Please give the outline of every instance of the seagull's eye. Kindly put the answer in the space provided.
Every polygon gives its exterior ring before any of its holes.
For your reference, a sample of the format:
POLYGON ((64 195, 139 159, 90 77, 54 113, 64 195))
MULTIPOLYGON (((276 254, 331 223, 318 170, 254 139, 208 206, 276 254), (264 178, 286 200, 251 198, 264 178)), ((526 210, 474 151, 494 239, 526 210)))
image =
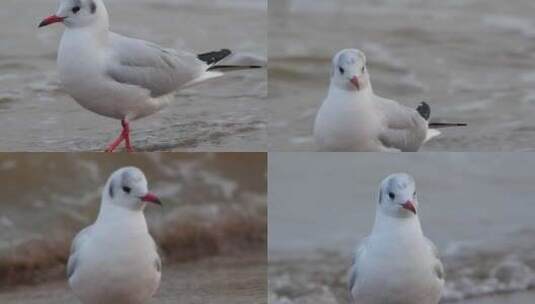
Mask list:
POLYGON ((363 74, 365 72, 366 68, 364 65, 361 70, 363 74))
POLYGON ((131 188, 126 186, 122 187, 122 188, 125 193, 130 193, 131 192, 131 188))
POLYGON ((416 197, 416 193, 417 195, 416 191, 414 191, 413 196, 416 197))
POLYGON ((339 70, 342 75, 345 73, 345 72, 344 68, 340 67, 339 66, 339 70))
POLYGON ((395 199, 395 194, 393 192, 389 192, 388 194, 391 200, 395 199))
POLYGON ((77 14, 80 10, 81 8, 78 6, 76 6, 72 8, 72 12, 75 14, 77 14))

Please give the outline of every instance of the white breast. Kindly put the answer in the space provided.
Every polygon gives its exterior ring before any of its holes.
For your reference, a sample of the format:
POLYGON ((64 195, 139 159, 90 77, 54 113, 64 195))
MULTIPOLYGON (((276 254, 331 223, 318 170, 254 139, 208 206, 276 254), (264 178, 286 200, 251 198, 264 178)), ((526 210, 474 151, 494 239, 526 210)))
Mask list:
POLYGON ((381 119, 377 114, 374 107, 370 106, 368 97, 364 95, 360 96, 352 92, 348 92, 337 89, 331 89, 328 96, 322 105, 316 118, 314 129, 314 136, 317 144, 322 151, 379 151, 380 147, 377 140, 381 125, 381 119))
POLYGON ((128 231, 117 233, 111 233, 95 228, 91 236, 79 251, 78 265, 76 271, 69 281, 71 287, 74 293, 86 304, 114 303, 119 304, 144 304, 152 297, 159 285, 161 274, 156 264, 158 257, 153 241, 148 233, 137 233, 128 231))
POLYGON ((397 304, 437 304, 440 298, 443 281, 438 279, 434 270, 435 258, 424 238, 413 238, 393 237, 386 235, 369 239, 367 249, 357 265, 358 273, 358 281, 352 295, 357 304, 378 304, 391 303, 394 298, 397 304))
POLYGON ((63 89, 83 107, 100 115, 117 119, 127 118, 131 120, 147 116, 159 110, 169 104, 171 96, 162 96, 162 98, 151 98, 149 91, 140 87, 118 83, 106 76, 106 69, 109 53, 106 39, 100 39, 89 29, 66 29, 63 35, 58 52, 58 60, 59 74, 63 89))

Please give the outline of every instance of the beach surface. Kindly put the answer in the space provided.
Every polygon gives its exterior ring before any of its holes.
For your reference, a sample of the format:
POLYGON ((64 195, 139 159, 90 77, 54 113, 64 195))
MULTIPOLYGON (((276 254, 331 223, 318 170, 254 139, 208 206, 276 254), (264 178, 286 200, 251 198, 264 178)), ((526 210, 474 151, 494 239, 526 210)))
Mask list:
MULTIPOLYGON (((267 271, 265 250, 240 256, 226 257, 216 257, 189 263, 169 265, 164 264, 163 275, 160 288, 151 303, 172 304, 180 303, 189 304, 202 304, 206 303, 221 304, 235 303, 240 304, 262 304, 267 303, 267 286, 266 279, 267 271)), ((55 304, 59 303, 66 304, 76 304, 80 303, 69 289, 66 281, 57 281, 36 286, 18 287, 8 291, 0 292, 0 302, 4 304, 55 304)))

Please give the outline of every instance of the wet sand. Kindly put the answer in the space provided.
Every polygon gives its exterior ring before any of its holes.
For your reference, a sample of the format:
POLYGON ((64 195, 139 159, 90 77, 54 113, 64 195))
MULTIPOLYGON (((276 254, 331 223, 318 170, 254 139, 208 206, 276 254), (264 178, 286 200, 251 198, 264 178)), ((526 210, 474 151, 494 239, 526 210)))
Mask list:
MULTIPOLYGON (((0 141, 0 151, 14 152, 23 151, 102 151, 120 132, 120 122, 100 116, 82 108, 71 98, 62 92, 57 73, 56 54, 63 28, 60 24, 38 30, 37 25, 42 18, 56 12, 59 0, 32 0, 26 1, 6 0, 0 12, 0 114, 0 127, 2 134, 0 141)), ((226 76, 177 93, 174 102, 160 112, 132 123, 133 145, 141 151, 266 151, 266 116, 264 106, 267 89, 267 73, 265 69, 233 72, 226 76)), ((216 3, 212 1, 140 0, 112 0, 106 2, 110 14, 112 30, 128 36, 148 40, 169 48, 180 48, 197 53, 228 48, 266 58, 266 5, 263 0, 245 1, 223 0, 216 3)))
MULTIPOLYGON (((150 303, 173 304, 179 303, 184 304, 203 304, 207 303, 218 304, 262 304, 267 303, 266 258, 265 252, 258 252, 229 257, 218 257, 184 264, 164 265, 162 281, 160 288, 155 297, 150 303)), ((36 286, 20 287, 7 291, 0 292, 0 303, 7 304, 55 304, 60 303, 64 304, 79 303, 69 289, 67 283, 63 281, 59 281, 36 286)))
POLYGON ((420 101, 427 101, 432 107, 432 120, 466 121, 470 127, 444 130, 443 135, 423 146, 423 151, 533 151, 535 147, 535 126, 532 119, 535 115, 535 24, 532 20, 535 4, 529 0, 506 2, 495 0, 450 1, 430 0, 377 1, 373 0, 354 1, 348 0, 319 1, 272 0, 270 4, 269 43, 270 70, 269 97, 270 124, 268 130, 271 149, 275 151, 316 151, 312 136, 314 118, 327 93, 331 58, 335 53, 344 48, 360 48, 367 54, 368 66, 374 90, 378 95, 397 100, 410 107, 416 107, 420 101))

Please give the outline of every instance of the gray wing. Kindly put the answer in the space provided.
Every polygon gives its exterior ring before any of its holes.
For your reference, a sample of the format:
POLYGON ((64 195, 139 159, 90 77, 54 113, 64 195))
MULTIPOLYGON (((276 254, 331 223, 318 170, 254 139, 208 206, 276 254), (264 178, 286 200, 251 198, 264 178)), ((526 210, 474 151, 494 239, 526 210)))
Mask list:
POLYGON ((106 75, 117 82, 124 84, 137 86, 148 90, 153 98, 169 94, 181 87, 186 85, 200 77, 207 71, 208 65, 198 59, 195 54, 180 52, 170 49, 165 49, 155 44, 146 41, 130 38, 113 33, 110 33, 110 39, 111 43, 110 56, 107 61, 106 68, 106 75))
POLYGON ((77 267, 79 264, 79 260, 78 258, 79 254, 79 250, 83 243, 86 241, 90 234, 92 226, 88 226, 77 234, 72 243, 71 248, 70 255, 68 260, 67 269, 67 276, 69 279, 73 276, 76 271, 77 267))
POLYGON ((432 242, 432 241, 427 238, 426 239, 427 243, 432 253, 435 258, 435 262, 433 266, 433 270, 439 280, 442 281, 445 279, 444 276, 444 270, 442 262, 440 260, 438 251, 436 247, 432 242))
POLYGON ((379 136, 379 141, 386 147, 398 149, 405 152, 414 152, 418 150, 423 142, 426 141, 428 125, 426 120, 415 110, 404 106, 394 101, 379 97, 376 97, 375 103, 382 115, 386 127, 379 136))
POLYGON ((157 271, 157 272, 161 273, 162 269, 162 261, 159 254, 159 248, 154 240, 155 239, 151 239, 153 240, 153 244, 156 256, 154 263, 154 266, 157 271))
POLYGON ((359 275, 358 271, 359 271, 358 267, 360 260, 365 252, 366 250, 368 238, 364 238, 361 242, 356 250, 353 255, 352 264, 349 271, 348 282, 348 286, 349 296, 351 301, 354 301, 353 296, 353 290, 357 282, 358 276, 359 275))

